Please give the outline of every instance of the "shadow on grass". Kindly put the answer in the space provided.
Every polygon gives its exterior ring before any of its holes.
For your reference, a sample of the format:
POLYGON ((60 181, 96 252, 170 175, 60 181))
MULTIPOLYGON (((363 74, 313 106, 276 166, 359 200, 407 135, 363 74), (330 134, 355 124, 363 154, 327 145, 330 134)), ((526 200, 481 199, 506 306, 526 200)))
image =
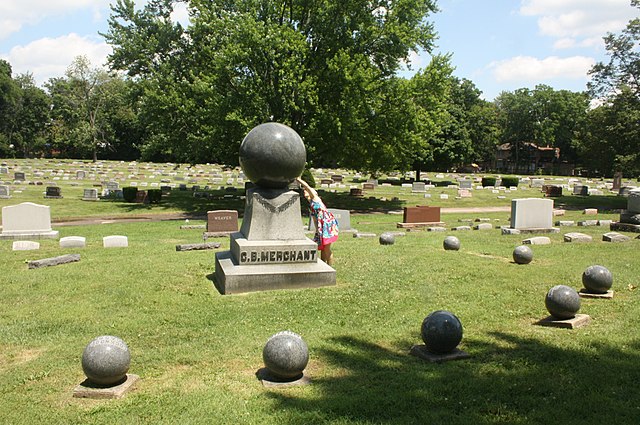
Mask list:
MULTIPOLYGON (((318 423, 323 422, 416 424, 421 423, 472 424, 495 423, 524 424, 559 423, 568 424, 635 423, 640 415, 640 390, 637 384, 640 375, 638 350, 640 344, 637 340, 624 350, 602 343, 581 351, 553 346, 540 340, 501 333, 491 335, 495 342, 490 343, 473 340, 464 341, 464 349, 472 354, 473 358, 439 364, 429 363, 407 354, 412 344, 420 343, 419 335, 412 341, 399 341, 395 349, 389 349, 357 338, 341 337, 330 340, 332 348, 319 350, 315 354, 321 362, 330 364, 339 371, 334 377, 312 378, 316 394, 311 398, 289 396, 284 390, 270 393, 281 409, 293 410, 290 423, 318 423)), ((558 330, 566 333, 567 340, 571 338, 570 331, 558 330)))
MULTIPOLYGON (((207 191, 208 197, 195 197, 193 191, 185 191, 173 190, 169 196, 163 196, 160 204, 150 204, 128 203, 121 200, 114 201, 123 212, 135 214, 158 213, 180 210, 187 216, 197 218, 205 218, 207 211, 218 210, 236 210, 242 218, 245 205, 245 189, 238 189, 234 191, 219 190, 207 191)), ((346 192, 339 192, 335 193, 318 190, 325 204, 330 208, 345 209, 355 212, 384 212, 401 209, 405 201, 397 200, 388 200, 352 197, 346 192)), ((307 214, 307 201, 301 200, 302 213, 307 214)))
POLYGON ((626 209, 627 203, 627 198, 618 196, 597 196, 599 195, 581 196, 570 195, 552 198, 554 201, 554 206, 557 208, 561 208, 571 210, 578 210, 588 208, 596 208, 601 212, 622 209, 626 209))

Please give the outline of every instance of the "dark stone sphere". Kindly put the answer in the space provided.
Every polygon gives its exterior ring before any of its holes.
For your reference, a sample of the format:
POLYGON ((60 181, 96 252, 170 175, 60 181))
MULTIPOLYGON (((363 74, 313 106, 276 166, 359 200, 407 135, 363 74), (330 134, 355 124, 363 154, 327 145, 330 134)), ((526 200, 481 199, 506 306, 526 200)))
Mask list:
POLYGON ((545 299, 545 305, 550 314, 555 318, 561 320, 573 318, 580 309, 580 298, 576 290, 566 285, 556 285, 549 290, 545 299))
POLYGON ((447 236, 444 240, 443 242, 443 246, 445 250, 454 250, 456 251, 460 249, 460 242, 458 238, 454 236, 447 236))
POLYGON ((431 313, 424 319, 421 328, 421 335, 428 351, 439 354, 443 354, 451 352, 455 349, 462 339, 463 331, 462 325, 460 321, 455 315, 450 312, 442 310, 438 310, 431 313))
POLYGON ((591 265, 582 273, 582 282, 587 291, 592 293, 605 294, 612 287, 613 281, 613 277, 611 272, 603 266, 597 265, 591 265))
POLYGON ((518 264, 528 264, 532 262, 533 256, 533 252, 529 246, 522 245, 515 248, 513 252, 513 260, 518 264))
POLYGON ((307 345, 300 335, 290 331, 282 331, 271 336, 263 348, 263 360, 266 367, 276 378, 285 379, 294 379, 302 375, 309 359, 308 349, 307 345))
POLYGON ((379 239, 379 243, 382 245, 393 245, 395 242, 395 237, 392 233, 386 232, 380 235, 379 239))
POLYGON ((285 188, 296 178, 302 175, 306 162, 306 149, 300 136, 288 126, 273 122, 259 125, 252 129, 242 141, 239 152, 239 161, 242 169, 249 180, 259 186, 269 188, 285 188))
POLYGON ((116 384, 124 380, 130 365, 130 352, 125 342, 120 338, 113 336, 106 335, 97 337, 90 342, 83 351, 82 360, 82 367, 85 374, 90 381, 99 385, 108 386, 116 384))

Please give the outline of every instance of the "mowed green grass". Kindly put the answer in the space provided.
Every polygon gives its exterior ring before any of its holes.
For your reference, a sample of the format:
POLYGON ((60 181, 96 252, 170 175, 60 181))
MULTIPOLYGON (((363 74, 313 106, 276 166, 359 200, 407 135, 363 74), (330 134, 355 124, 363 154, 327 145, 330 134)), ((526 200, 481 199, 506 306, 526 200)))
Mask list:
MULTIPOLYGON (((380 246, 377 238, 357 239, 344 232, 335 246, 337 286, 221 296, 213 286, 214 251, 175 252, 175 244, 201 242, 201 230, 180 230, 181 221, 55 227, 61 236, 84 235, 89 245, 83 249, 60 250, 57 241, 43 240, 39 251, 13 252, 10 241, 0 242, 0 300, 0 422, 14 424, 59 423, 398 424, 442 423, 447 424, 636 424, 640 415, 640 309, 638 303, 640 280, 640 239, 621 244, 601 243, 602 227, 562 228, 592 234, 594 242, 587 244, 563 243, 562 233, 550 235, 552 245, 534 247, 534 261, 528 265, 513 264, 511 253, 524 237, 500 235, 500 230, 436 233, 411 231, 390 246, 380 246), (80 361, 84 347, 93 337, 106 334, 119 336, 128 343, 132 356, 130 372, 142 377, 135 389, 119 400, 73 399, 72 389, 84 379, 80 361), (546 292, 554 285, 565 284, 580 289, 583 269, 595 263, 608 267, 614 275, 613 300, 583 300, 581 312, 593 317, 590 326, 574 330, 539 327, 533 324, 548 315, 543 304, 546 292), (287 329, 301 334, 309 346, 310 361, 306 371, 313 385, 276 390, 264 388, 255 376, 262 364, 262 347, 271 334, 287 329), (412 345, 421 343, 420 324, 426 315, 437 309, 450 310, 461 319, 465 333, 460 348, 471 354, 471 359, 440 364, 427 363, 408 354, 412 345), (28 271, 27 260, 80 252, 81 262, 28 271), (102 237, 116 234, 129 236, 128 249, 102 249, 102 237), (451 233, 461 240, 461 251, 443 251, 442 240, 451 233)), ((377 213, 352 215, 352 226, 363 232, 395 231, 401 216, 377 213)), ((495 225, 508 224, 508 213, 442 214, 449 227, 460 224, 459 219, 490 218, 495 225)), ((587 218, 578 211, 569 211, 565 219, 578 221, 587 218)), ((616 213, 601 213, 595 218, 616 219, 616 213)), ((223 249, 228 249, 228 239, 221 239, 223 249)), ((483 205, 494 205, 492 196, 483 205)))

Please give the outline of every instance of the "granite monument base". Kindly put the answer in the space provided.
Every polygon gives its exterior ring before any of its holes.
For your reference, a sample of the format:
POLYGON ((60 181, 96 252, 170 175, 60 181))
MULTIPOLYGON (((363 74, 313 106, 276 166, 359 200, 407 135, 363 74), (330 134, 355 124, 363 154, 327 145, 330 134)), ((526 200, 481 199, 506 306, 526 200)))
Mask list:
POLYGON ((397 223, 396 224, 397 228, 410 229, 416 228, 433 227, 441 227, 445 225, 445 222, 423 222, 411 223, 399 222, 397 223))
POLYGON ((267 368, 262 368, 256 372, 256 375, 263 385, 264 387, 271 388, 284 388, 289 387, 309 385, 312 380, 303 374, 300 376, 291 380, 287 380, 279 379, 273 376, 267 368))
POLYGON ((233 260, 231 251, 215 253, 215 287, 222 295, 271 290, 311 288, 336 285, 336 271, 331 267, 319 259, 313 262, 276 264, 253 264, 241 265, 233 260))
POLYGON ((521 228, 501 227, 501 235, 508 235, 531 234, 544 234, 559 233, 560 229, 555 227, 545 228, 521 228))
POLYGON ((549 316, 535 323, 536 325, 550 327, 556 327, 560 328, 573 329, 585 326, 589 324, 591 319, 589 315, 585 314, 576 314, 575 317, 568 319, 558 319, 552 316, 549 316))
POLYGON ((640 225, 628 223, 618 222, 614 222, 610 224, 610 230, 613 231, 622 231, 627 232, 640 233, 640 225))
POLYGON ((608 289, 606 293, 597 293, 589 292, 586 288, 582 288, 578 293, 579 296, 583 298, 593 298, 608 299, 612 299, 614 295, 614 291, 613 290, 609 290, 608 289))
POLYGON ((106 386, 99 386, 93 383, 88 379, 87 379, 73 389, 73 397, 78 398, 103 399, 117 399, 123 397, 133 386, 139 379, 139 376, 134 374, 127 374, 125 380, 121 383, 117 385, 105 387, 106 386))
POLYGON ((452 352, 448 353, 438 354, 440 353, 433 353, 428 350, 424 344, 416 345, 411 347, 410 354, 417 357, 427 361, 435 363, 439 363, 448 361, 464 359, 470 358, 469 354, 457 348, 455 348, 452 352))
POLYGON ((43 232, 27 232, 29 231, 22 232, 18 232, 0 233, 0 240, 20 240, 43 239, 59 239, 59 231, 51 231, 43 232))

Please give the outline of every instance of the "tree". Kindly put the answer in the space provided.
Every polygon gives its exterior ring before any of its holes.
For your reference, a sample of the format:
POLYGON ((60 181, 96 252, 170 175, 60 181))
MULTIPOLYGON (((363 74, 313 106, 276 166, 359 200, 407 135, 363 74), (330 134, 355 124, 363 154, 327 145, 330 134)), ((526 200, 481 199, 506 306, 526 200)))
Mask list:
POLYGON ((45 145, 47 140, 50 106, 50 99, 46 92, 35 85, 35 81, 31 74, 23 74, 18 76, 15 81, 20 90, 20 97, 14 111, 14 127, 12 131, 12 141, 15 147, 16 151, 20 151, 25 158, 38 154, 42 154, 45 150, 45 145))
POLYGON ((150 129, 142 154, 149 156, 170 157, 192 161, 217 161, 237 163, 238 145, 249 129, 262 122, 273 120, 289 125, 303 136, 311 163, 333 165, 358 165, 365 168, 378 167, 382 146, 405 142, 406 138, 384 132, 394 129, 383 124, 382 117, 393 115, 392 106, 385 101, 404 89, 394 76, 411 51, 421 48, 430 51, 434 37, 433 27, 425 18, 436 9, 433 0, 320 2, 301 0, 215 2, 200 0, 189 0, 191 23, 186 29, 171 21, 172 0, 153 0, 142 10, 136 11, 132 0, 119 0, 112 8, 109 30, 104 36, 115 49, 109 61, 113 69, 128 70, 130 76, 144 81, 141 93, 140 110, 146 127, 150 129), (375 143, 381 147, 370 150, 361 148, 375 143))
POLYGON ((14 156, 12 137, 12 132, 15 125, 15 110, 20 100, 20 91, 18 86, 12 77, 12 70, 11 65, 7 61, 0 59, 0 153, 4 156, 14 156))

